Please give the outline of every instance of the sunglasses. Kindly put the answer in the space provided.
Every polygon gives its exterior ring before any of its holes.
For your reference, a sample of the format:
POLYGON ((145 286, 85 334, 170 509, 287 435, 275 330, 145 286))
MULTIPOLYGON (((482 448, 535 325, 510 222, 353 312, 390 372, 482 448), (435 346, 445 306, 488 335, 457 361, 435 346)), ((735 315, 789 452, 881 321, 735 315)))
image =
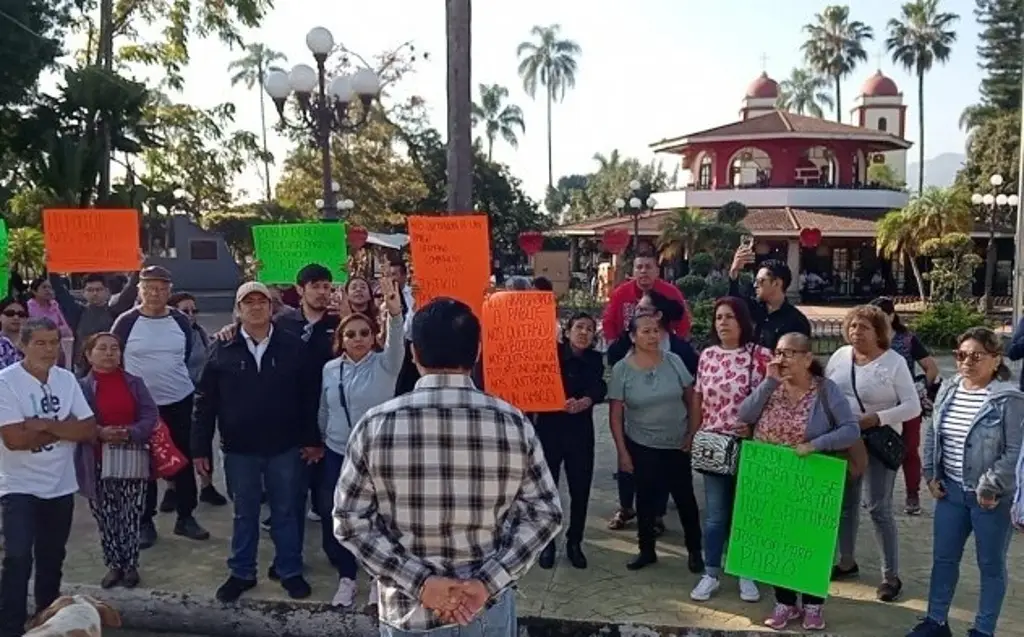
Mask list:
POLYGON ((365 338, 370 336, 370 330, 365 328, 357 331, 353 330, 345 331, 343 335, 347 339, 353 339, 357 337, 365 338))
POLYGON ((978 363, 987 358, 996 356, 998 355, 987 352, 980 352, 976 351, 970 352, 957 350, 959 351, 954 351, 954 356, 957 362, 963 363, 969 360, 974 363, 978 363))
POLYGON ((14 310, 4 310, 2 315, 9 318, 19 317, 20 318, 27 318, 28 316, 27 312, 14 310))
POLYGON ((805 354, 809 352, 805 350, 785 349, 776 349, 774 352, 775 356, 780 357, 786 359, 791 359, 800 354, 805 354))

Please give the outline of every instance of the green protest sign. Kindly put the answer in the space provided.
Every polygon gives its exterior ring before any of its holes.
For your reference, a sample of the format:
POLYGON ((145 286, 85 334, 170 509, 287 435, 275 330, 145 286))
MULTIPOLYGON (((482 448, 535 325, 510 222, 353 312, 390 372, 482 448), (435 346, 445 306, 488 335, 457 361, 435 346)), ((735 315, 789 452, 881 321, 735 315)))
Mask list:
POLYGON ((310 263, 318 263, 330 269, 334 276, 334 283, 343 283, 347 281, 347 232, 345 223, 305 223, 291 224, 259 225, 252 228, 256 259, 261 263, 257 280, 269 284, 294 284, 299 270, 310 263))
POLYGON ((9 270, 8 247, 8 234, 6 224, 4 220, 0 217, 0 297, 5 297, 9 295, 9 270))
POLYGON ((821 597, 827 597, 836 544, 846 473, 846 461, 820 454, 813 454, 801 458, 789 447, 746 440, 742 446, 725 571, 732 575, 821 597))

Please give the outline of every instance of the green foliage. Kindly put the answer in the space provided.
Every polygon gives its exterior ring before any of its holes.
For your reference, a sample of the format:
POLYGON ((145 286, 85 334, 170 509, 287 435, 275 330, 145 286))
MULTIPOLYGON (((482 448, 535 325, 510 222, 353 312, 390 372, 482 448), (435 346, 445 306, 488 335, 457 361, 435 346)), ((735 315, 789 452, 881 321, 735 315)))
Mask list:
POLYGON ((583 176, 577 175, 561 178, 559 184, 560 200, 550 202, 557 207, 547 209, 554 213, 562 210, 567 203, 568 207, 565 216, 566 223, 607 216, 616 212, 614 203, 618 199, 628 199, 635 196, 645 201, 652 193, 675 189, 677 183, 678 169, 669 174, 660 161, 654 160, 645 165, 635 158, 624 158, 618 150, 614 149, 607 155, 596 153, 594 159, 598 166, 596 172, 583 176), (630 182, 639 181, 642 187, 635 194, 630 190, 630 182))
POLYGON ((922 341, 929 345, 943 347, 955 347, 958 336, 971 327, 985 326, 989 324, 985 315, 977 310, 973 305, 960 301, 931 303, 913 322, 911 329, 922 341))
POLYGON ((1022 38, 1024 34, 1024 0, 976 0, 975 16, 981 28, 978 37, 977 53, 983 74, 979 90, 982 105, 1001 111, 1021 109, 1022 55, 1022 38))
POLYGON ((898 179, 891 166, 885 163, 871 163, 868 168, 867 173, 867 179, 868 183, 879 186, 896 190, 901 190, 905 187, 905 183, 898 179))
POLYGON ((966 192, 975 192, 986 193, 992 190, 989 179, 992 174, 999 174, 1003 176, 1005 185, 1017 184, 1021 113, 1017 110, 1003 112, 985 120, 971 132, 967 158, 964 167, 957 175, 956 184, 966 192))
POLYGON ((834 104, 832 96, 827 92, 831 87, 831 82, 829 78, 823 76, 812 70, 800 68, 793 68, 790 77, 782 81, 779 86, 779 95, 776 105, 779 109, 820 118, 824 117, 823 106, 832 109, 834 104))
POLYGON ((35 88, 38 78, 43 71, 52 67, 62 52, 62 43, 70 26, 75 8, 84 4, 84 0, 4 0, 0 5, 4 15, 0 20, 0 58, 3 62, 3 80, 0 84, 0 111, 10 106, 25 104, 35 88))
POLYGON ((27 280, 42 275, 44 268, 44 243, 42 231, 35 228, 17 228, 9 230, 8 236, 7 257, 9 267, 27 280))
POLYGON ((867 53, 864 47, 865 42, 874 39, 873 28, 862 22, 850 19, 850 7, 843 5, 829 5, 822 12, 815 15, 814 22, 806 24, 803 29, 807 39, 801 47, 807 64, 812 71, 831 79, 835 87, 835 109, 837 121, 841 121, 842 106, 840 91, 840 80, 850 75, 859 63, 867 60, 867 53))
POLYGON ((523 112, 518 105, 507 103, 509 92, 507 87, 495 84, 479 84, 480 102, 472 104, 472 124, 474 128, 479 126, 483 127, 487 146, 487 160, 492 161, 494 143, 500 137, 514 149, 518 149, 518 135, 525 133, 525 125, 523 112))
POLYGON ((932 299, 936 301, 950 301, 962 297, 968 289, 974 277, 974 270, 982 263, 982 259, 973 252, 974 244, 969 235, 955 232, 925 241, 921 249, 922 254, 932 258, 933 269, 923 276, 932 284, 932 299))
POLYGON ((692 256, 689 261, 689 266, 690 274, 700 277, 705 277, 709 275, 713 269, 715 264, 715 260, 710 254, 704 253, 699 253, 692 256))
POLYGON ((714 323, 714 300, 710 299, 698 299, 689 301, 689 307, 692 315, 691 332, 692 343, 698 351, 707 345, 714 323))
POLYGON ((547 189, 544 205, 550 216, 557 217, 570 205, 574 192, 584 193, 590 180, 587 175, 574 174, 560 177, 554 187, 547 189))
POLYGON ((707 277, 707 286, 702 294, 704 298, 713 300, 728 295, 729 284, 728 279, 722 276, 707 277))
POLYGON ((726 226, 737 226, 745 219, 748 214, 748 209, 743 203, 736 201, 729 201, 721 206, 716 213, 715 221, 719 224, 726 226))
POLYGON ((697 299, 703 294, 708 285, 705 277, 692 274, 679 278, 676 282, 677 287, 682 291, 684 296, 688 299, 697 299))
POLYGON ((248 257, 255 253, 252 238, 252 227, 256 225, 279 223, 290 223, 305 220, 297 210, 281 206, 275 202, 242 205, 204 215, 202 219, 202 226, 206 229, 221 234, 236 261, 240 264, 245 264, 248 257))

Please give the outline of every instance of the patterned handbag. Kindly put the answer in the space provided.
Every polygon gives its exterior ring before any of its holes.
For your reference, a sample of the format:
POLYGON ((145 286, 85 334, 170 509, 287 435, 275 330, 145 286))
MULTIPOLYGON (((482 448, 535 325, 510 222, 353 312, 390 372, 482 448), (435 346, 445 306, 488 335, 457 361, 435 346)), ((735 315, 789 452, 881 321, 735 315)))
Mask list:
POLYGON ((731 476, 736 475, 740 449, 740 439, 731 435, 701 430, 694 435, 691 445, 692 467, 702 473, 725 476, 731 476))
POLYGON ((131 444, 117 444, 103 443, 101 455, 101 479, 136 479, 145 480, 150 478, 150 451, 147 445, 131 444))

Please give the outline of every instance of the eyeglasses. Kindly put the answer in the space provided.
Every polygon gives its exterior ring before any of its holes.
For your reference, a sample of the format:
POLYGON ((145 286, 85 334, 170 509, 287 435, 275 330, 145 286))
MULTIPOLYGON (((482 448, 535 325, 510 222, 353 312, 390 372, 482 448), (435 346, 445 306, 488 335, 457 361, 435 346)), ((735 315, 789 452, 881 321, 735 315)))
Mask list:
POLYGON ((347 339, 353 339, 357 337, 364 338, 368 337, 370 334, 370 330, 365 328, 364 328, 357 331, 353 330, 345 331, 343 336, 347 339))
POLYGON ((4 310, 2 315, 9 318, 19 317, 20 318, 27 318, 28 316, 27 312, 14 310, 4 310))
POLYGON ((761 287, 767 285, 771 283, 775 280, 773 277, 759 277, 754 279, 754 287, 761 287))
POLYGON ((184 314, 192 316, 198 315, 201 312, 197 309, 191 309, 186 308, 184 309, 178 310, 184 314))
POLYGON ((785 359, 791 359, 800 354, 805 354, 809 352, 806 350, 799 350, 791 349, 785 348, 787 349, 777 349, 773 352, 776 356, 781 357, 785 359))
POLYGON ((954 352, 954 356, 957 362, 963 363, 969 360, 974 363, 980 362, 986 358, 998 356, 998 354, 993 354, 988 352, 970 351, 964 351, 956 350, 954 352))

